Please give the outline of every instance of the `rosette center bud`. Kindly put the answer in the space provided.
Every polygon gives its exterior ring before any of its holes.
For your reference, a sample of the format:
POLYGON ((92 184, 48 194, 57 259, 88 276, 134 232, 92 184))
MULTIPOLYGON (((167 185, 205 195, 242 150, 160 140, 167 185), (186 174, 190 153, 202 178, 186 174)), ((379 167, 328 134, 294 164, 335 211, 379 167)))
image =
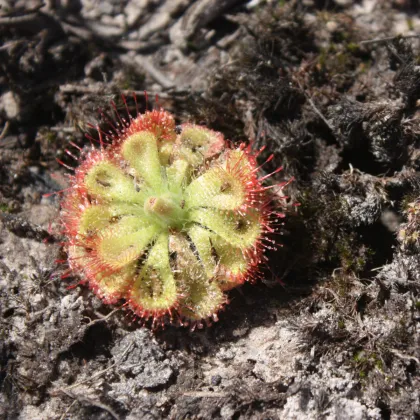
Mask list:
POLYGON ((149 216, 154 217, 157 222, 166 227, 171 228, 181 228, 186 221, 187 215, 183 208, 182 201, 171 195, 163 195, 159 196, 152 196, 147 199, 144 204, 144 210, 149 216))

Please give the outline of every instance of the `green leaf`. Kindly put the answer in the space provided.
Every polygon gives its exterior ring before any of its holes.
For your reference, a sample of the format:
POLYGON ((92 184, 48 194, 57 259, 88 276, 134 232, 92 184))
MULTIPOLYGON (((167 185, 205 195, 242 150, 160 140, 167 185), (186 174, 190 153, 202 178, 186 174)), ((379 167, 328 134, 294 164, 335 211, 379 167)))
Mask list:
POLYGON ((139 258, 147 247, 153 240, 159 232, 159 226, 155 225, 146 225, 146 220, 133 216, 127 216, 104 231, 96 246, 98 257, 108 266, 112 268, 120 268, 139 258))
POLYGON ((188 232, 189 236, 197 249, 200 259, 206 271, 207 276, 210 278, 214 277, 216 281, 220 284, 223 290, 228 290, 243 282, 243 276, 248 272, 248 262, 243 252, 240 248, 234 247, 219 236, 195 224, 188 232))
POLYGON ((84 180, 88 193, 94 197, 98 197, 107 202, 119 201, 138 202, 140 198, 135 189, 133 181, 119 168, 110 162, 103 161, 94 165, 87 173, 84 180))
POLYGON ((136 265, 134 262, 113 273, 106 272, 98 272, 90 282, 92 288, 97 289, 97 293, 107 300, 109 302, 114 302, 122 297, 130 288, 133 282, 136 265))
POLYGON ((187 124, 182 127, 182 131, 180 137, 180 146, 178 152, 180 157, 186 160, 194 167, 198 166, 221 151, 225 145, 223 137, 218 133, 212 131, 206 128, 191 124, 187 124))
POLYGON ((217 235, 212 235, 211 240, 212 245, 219 261, 219 268, 218 281, 222 288, 222 290, 228 290, 243 283, 244 277, 247 273, 249 268, 249 258, 247 259, 241 249, 233 246, 217 235))
POLYGON ((132 135, 125 140, 122 147, 122 154, 124 158, 131 166, 135 170, 136 174, 144 180, 148 186, 157 189, 161 188, 162 182, 161 165, 155 136, 149 132, 141 132, 132 135))
POLYGON ((212 245, 210 241, 210 237, 211 233, 207 230, 197 225, 193 225, 188 231, 188 235, 191 239, 198 252, 201 261, 205 270, 206 274, 209 279, 215 275, 216 265, 216 260, 212 254, 212 245))
POLYGON ((86 208, 81 215, 79 226, 79 232, 81 235, 92 236, 96 235, 100 231, 115 223, 124 216, 135 215, 140 218, 144 218, 145 214, 142 205, 123 203, 108 205, 94 205, 86 208))
POLYGON ((186 160, 180 159, 176 159, 166 170, 168 185, 171 191, 175 190, 179 190, 179 188, 189 181, 190 168, 190 164, 186 160))
POLYGON ((224 295, 217 283, 207 276, 203 266, 194 254, 187 239, 181 234, 174 234, 170 236, 170 251, 176 255, 175 262, 175 277, 183 294, 182 304, 178 309, 183 316, 193 320, 199 320, 207 318, 216 313, 225 300, 224 295))
POLYGON ((202 175, 191 182, 185 192, 186 196, 186 208, 207 207, 224 210, 234 210, 238 209, 245 204, 246 194, 241 180, 236 178, 221 167, 215 167, 210 169, 202 175))
POLYGON ((175 305, 178 298, 177 286, 171 270, 169 262, 168 237, 168 233, 161 233, 150 251, 147 259, 131 290, 129 301, 135 307, 150 313, 165 312, 175 305))
POLYGON ((225 211, 225 212, 202 208, 190 211, 190 220, 194 221, 207 228, 217 234, 232 246, 245 250, 255 246, 261 234, 261 223, 258 214, 254 211, 248 211, 245 215, 241 215, 234 212, 225 211))

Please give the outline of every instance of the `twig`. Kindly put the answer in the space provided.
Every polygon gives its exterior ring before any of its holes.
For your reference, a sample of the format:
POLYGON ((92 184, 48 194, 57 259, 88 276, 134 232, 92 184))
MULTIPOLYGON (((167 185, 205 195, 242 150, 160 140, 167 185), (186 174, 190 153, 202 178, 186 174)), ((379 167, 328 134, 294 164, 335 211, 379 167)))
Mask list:
POLYGON ((342 303, 340 298, 339 298, 338 294, 331 289, 326 287, 323 287, 319 290, 324 290, 328 292, 332 295, 338 305, 339 303, 340 307, 342 307, 342 303))
POLYGON ((222 398, 227 396, 227 394, 219 392, 201 391, 186 391, 188 392, 184 392, 180 395, 196 398, 222 398))
POLYGON ((66 85, 61 85, 59 88, 61 92, 66 93, 87 94, 98 94, 99 92, 103 92, 103 86, 82 86, 71 84, 64 84, 66 85))
POLYGON ((321 118, 331 131, 333 131, 333 128, 328 121, 321 112, 316 106, 310 97, 305 93, 305 95, 307 98, 309 103, 318 116, 321 118))
POLYGON ((158 38, 154 40, 143 41, 133 40, 123 40, 119 41, 117 45, 123 49, 129 51, 134 51, 138 52, 145 51, 149 51, 155 49, 164 44, 164 39, 162 38, 158 38))
MULTIPOLYGON (((159 32, 163 31, 169 26, 173 19, 173 16, 179 15, 183 10, 186 6, 186 0, 171 0, 170 2, 166 1, 159 7, 155 11, 149 19, 145 23, 141 25, 138 31, 138 35, 140 40, 148 40, 152 36, 159 32)), ((188 0, 189 3, 192 3, 192 0, 188 0)))
POLYGON ((48 311, 47 310, 51 309, 52 306, 50 305, 36 312, 30 314, 31 318, 25 322, 28 326, 30 326, 41 319, 44 313, 48 311))
POLYGON ((329 122, 326 118, 316 106, 314 102, 312 100, 310 96, 306 93, 301 84, 297 79, 297 83, 302 92, 303 92, 309 103, 315 112, 324 122, 331 131, 333 131, 333 127, 331 126, 329 122))
POLYGON ((407 35, 405 36, 399 35, 391 37, 379 38, 372 39, 370 40, 364 40, 359 42, 359 44, 363 44, 380 43, 392 41, 398 39, 405 39, 416 38, 420 38, 420 34, 415 34, 417 35, 407 35))
POLYGON ((10 16, 0 17, 0 27, 24 27, 28 31, 32 33, 36 33, 40 32, 44 30, 48 30, 51 38, 57 38, 65 34, 60 22, 52 15, 37 11, 18 16, 10 16))
POLYGON ((199 0, 192 3, 175 24, 170 28, 169 35, 172 43, 179 47, 185 47, 187 42, 198 30, 225 13, 229 9, 237 5, 242 0, 199 0))
POLYGON ((69 397, 82 403, 85 403, 102 409, 108 412, 111 416, 117 420, 121 419, 120 418, 114 410, 110 407, 100 402, 95 401, 89 398, 81 396, 77 394, 66 392, 68 391, 63 391, 63 393, 69 397))
POLYGON ((67 133, 71 134, 77 131, 78 131, 76 127, 59 127, 53 126, 52 128, 51 126, 49 130, 52 132, 60 132, 67 133))
POLYGON ((174 82, 170 80, 167 76, 153 65, 151 61, 143 57, 137 56, 135 60, 153 79, 163 87, 167 89, 174 87, 174 82))
POLYGON ((60 418, 60 420, 64 420, 64 418, 65 418, 67 414, 73 406, 77 401, 77 399, 74 399, 73 401, 65 411, 63 414, 60 418))
POLYGON ((26 13, 26 14, 18 16, 8 16, 0 17, 0 25, 9 26, 26 23, 24 24, 35 22, 38 18, 38 14, 36 13, 26 13))
POLYGON ((106 321, 108 319, 115 313, 122 309, 122 306, 121 306, 115 309, 105 316, 102 317, 94 320, 85 325, 87 326, 85 327, 89 327, 100 322, 106 321))
POLYGON ((0 140, 1 140, 6 136, 10 125, 9 121, 6 121, 6 122, 0 134, 0 140))
POLYGON ((167 76, 153 65, 150 60, 143 56, 137 55, 133 57, 130 55, 121 55, 120 58, 123 64, 133 67, 133 64, 138 64, 134 68, 140 67, 143 71, 147 73, 158 83, 164 88, 167 89, 174 87, 174 82, 170 80, 167 76))
POLYGON ((401 359, 406 360, 414 360, 419 366, 420 364, 420 360, 414 356, 405 355, 399 352, 398 350, 394 349, 390 349, 390 352, 394 354, 401 359))
POLYGON ((68 22, 66 22, 62 21, 61 23, 64 31, 73 35, 85 41, 90 41, 94 38, 92 32, 82 27, 76 26, 68 22))
MULTIPOLYGON (((35 6, 27 9, 23 11, 22 12, 21 17, 23 14, 23 16, 34 13, 38 11, 46 5, 42 2, 42 3, 35 6)), ((5 13, 5 14, 1 16, 1 18, 12 17, 14 17, 10 15, 13 15, 15 13, 12 9, 9 13, 5 13)))
POLYGON ((98 378, 108 371, 110 370, 117 365, 122 362, 125 356, 133 346, 133 344, 129 344, 123 353, 118 361, 116 361, 111 365, 103 370, 98 372, 90 377, 69 386, 65 388, 54 389, 48 393, 54 396, 61 392, 66 394, 66 392, 79 386, 85 383, 89 382, 98 378))
MULTIPOLYGON (((97 86, 81 86, 73 84, 66 84, 59 87, 60 91, 64 93, 73 94, 98 94, 103 93, 103 85, 97 86)), ((145 92, 138 90, 132 90, 126 89, 119 92, 126 96, 130 96, 134 93, 137 97, 145 96, 145 92)), ((173 95, 161 92, 156 93, 159 98, 166 99, 170 99, 173 95)), ((175 96, 178 93, 174 93, 175 96)))
POLYGON ((0 46, 0 51, 7 50, 7 49, 11 49, 20 44, 22 44, 25 42, 22 40, 14 40, 16 41, 11 41, 3 44, 3 45, 0 46))

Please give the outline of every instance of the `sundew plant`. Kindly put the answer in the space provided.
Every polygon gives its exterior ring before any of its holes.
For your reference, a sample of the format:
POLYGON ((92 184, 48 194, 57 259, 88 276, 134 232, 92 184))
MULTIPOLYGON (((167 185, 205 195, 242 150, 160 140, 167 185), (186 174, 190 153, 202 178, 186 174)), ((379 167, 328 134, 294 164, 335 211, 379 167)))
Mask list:
POLYGON ((78 164, 70 178, 70 187, 63 195, 61 206, 61 219, 66 240, 65 244, 70 270, 78 274, 105 303, 113 304, 123 299, 126 305, 140 318, 151 321, 154 326, 170 323, 198 327, 217 319, 217 312, 228 302, 226 292, 248 281, 253 281, 261 275, 261 267, 266 261, 265 250, 276 247, 275 234, 284 214, 278 210, 282 198, 281 191, 287 183, 264 185, 265 180, 274 173, 262 176, 256 159, 260 151, 254 153, 249 145, 241 144, 236 148, 219 133, 198 125, 188 123, 176 127, 173 115, 159 108, 131 117, 127 107, 127 118, 118 113, 118 119, 109 133, 98 128, 98 146, 79 149, 78 164))

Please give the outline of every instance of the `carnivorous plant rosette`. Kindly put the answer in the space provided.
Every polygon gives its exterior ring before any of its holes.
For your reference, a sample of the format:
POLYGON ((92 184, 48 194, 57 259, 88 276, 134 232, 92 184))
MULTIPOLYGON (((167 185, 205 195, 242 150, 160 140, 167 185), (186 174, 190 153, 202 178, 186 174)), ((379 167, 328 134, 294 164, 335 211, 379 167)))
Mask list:
MULTIPOLYGON (((65 246, 71 270, 77 273, 105 303, 115 303, 122 298, 135 314, 144 319, 152 318, 154 325, 168 321, 183 325, 202 326, 202 321, 217 320, 217 313, 227 301, 225 292, 259 276, 265 249, 277 246, 271 236, 283 215, 272 208, 271 186, 262 186, 268 175, 260 177, 256 157, 249 146, 232 147, 224 138, 222 134, 198 125, 186 124, 176 127, 173 116, 164 110, 153 110, 125 119, 119 117, 119 126, 106 136, 99 128, 100 147, 81 150, 80 163, 71 177, 71 184, 62 201, 61 218, 67 240, 65 246)), ((274 186, 282 190, 285 183, 274 186)))

